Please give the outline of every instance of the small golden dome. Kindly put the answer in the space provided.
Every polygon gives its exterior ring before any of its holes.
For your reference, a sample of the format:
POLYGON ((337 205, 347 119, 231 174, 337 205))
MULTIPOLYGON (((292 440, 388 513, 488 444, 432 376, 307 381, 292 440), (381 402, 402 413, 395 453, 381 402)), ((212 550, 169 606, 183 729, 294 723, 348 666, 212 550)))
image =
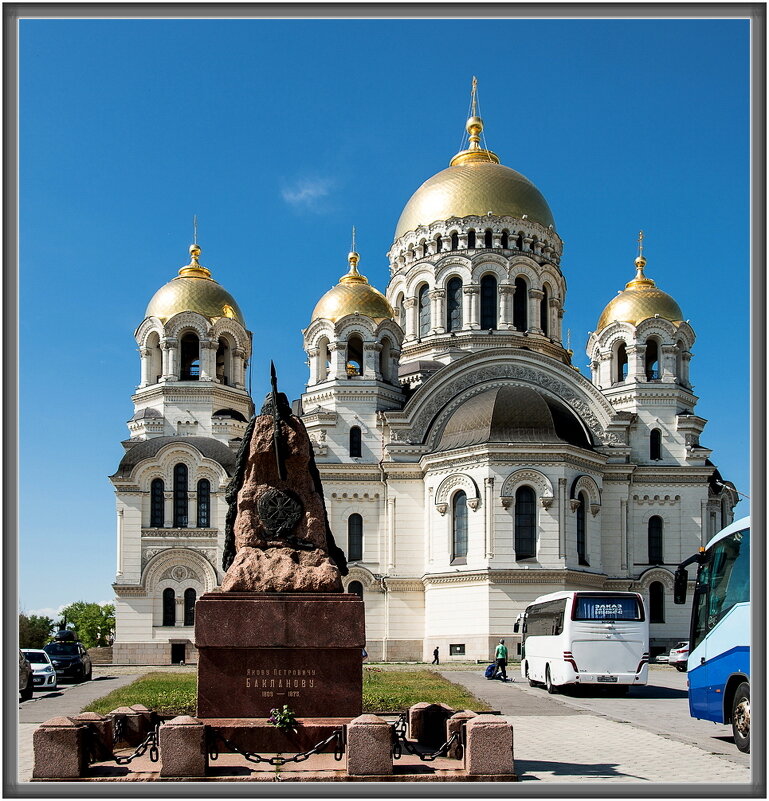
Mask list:
POLYGON ((456 154, 450 161, 450 166, 430 178, 421 185, 406 204, 397 224, 394 239, 423 225, 454 217, 485 216, 490 213, 496 216, 527 217, 547 227, 555 227, 553 215, 544 197, 535 185, 519 172, 500 164, 497 154, 479 146, 484 122, 476 113, 476 95, 477 83, 474 77, 473 84, 471 115, 466 124, 469 140, 468 148, 456 154))
POLYGON ((645 276, 644 271, 646 260, 641 253, 635 260, 636 268, 636 275, 617 296, 609 302, 600 316, 596 330, 599 331, 615 321, 629 323, 636 326, 643 320, 658 316, 673 322, 683 321, 683 314, 677 302, 669 295, 658 288, 653 280, 645 276))
POLYGON ((349 272, 340 278, 338 284, 322 296, 312 314, 312 320, 325 319, 335 322, 348 314, 358 313, 371 318, 377 323, 387 319, 394 319, 395 313, 384 295, 370 285, 366 277, 359 273, 357 267, 360 257, 357 252, 353 251, 348 254, 349 272))
POLYGON ((146 317, 154 316, 165 322, 177 313, 184 311, 196 312, 212 320, 221 317, 227 317, 235 320, 245 327, 245 321, 236 301, 221 285, 210 277, 210 271, 197 262, 201 251, 197 244, 192 244, 189 250, 191 258, 190 264, 183 266, 179 271, 179 275, 160 288, 151 299, 145 312, 146 317))

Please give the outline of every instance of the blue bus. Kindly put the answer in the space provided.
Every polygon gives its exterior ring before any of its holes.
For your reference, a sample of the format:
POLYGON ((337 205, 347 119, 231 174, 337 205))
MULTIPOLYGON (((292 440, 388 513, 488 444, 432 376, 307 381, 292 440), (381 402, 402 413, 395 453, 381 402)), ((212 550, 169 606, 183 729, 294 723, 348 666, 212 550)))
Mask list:
POLYGON ((700 552, 681 563, 676 571, 674 597, 675 603, 685 603, 688 577, 686 567, 694 563, 698 565, 692 609, 688 664, 689 707, 691 716, 720 723, 731 724, 737 748, 745 753, 750 750, 750 519, 746 517, 733 523, 714 536, 700 552))

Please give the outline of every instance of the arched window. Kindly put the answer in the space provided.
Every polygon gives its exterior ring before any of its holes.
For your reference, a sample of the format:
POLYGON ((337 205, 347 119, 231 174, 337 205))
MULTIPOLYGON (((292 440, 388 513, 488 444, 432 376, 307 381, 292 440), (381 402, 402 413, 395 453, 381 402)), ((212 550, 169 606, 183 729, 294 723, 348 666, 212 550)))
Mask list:
POLYGON ((686 347, 683 342, 679 340, 676 346, 676 376, 679 382, 680 383, 686 385, 686 380, 684 362, 684 354, 686 351, 686 347))
POLYGON ((196 590, 192 588, 188 588, 184 593, 184 626, 194 626, 194 617, 196 598, 196 590))
POLYGON ((536 555, 536 498, 533 488, 526 486, 520 486, 515 493, 515 508, 514 539, 516 556, 517 560, 531 558, 536 555))
POLYGON ((460 491, 455 494, 452 503, 452 562, 466 562, 468 542, 467 541, 468 525, 467 498, 464 492, 460 491))
POLYGON ((544 284, 543 289, 543 296, 540 302, 540 327, 545 336, 549 336, 549 304, 550 296, 548 286, 544 284))
POLYGON ((457 232, 453 232, 451 235, 451 250, 455 251, 459 249, 459 241, 457 232))
POLYGON ((621 342, 617 348, 615 382, 623 382, 626 380, 628 372, 628 357, 625 343, 621 342))
POLYGON ((439 236, 436 237, 436 253, 442 252, 443 246, 443 237, 439 235, 439 236))
POLYGON ((381 348, 379 356, 379 371, 381 376, 384 381, 391 381, 391 357, 392 359, 391 344, 389 338, 384 337, 381 342, 381 348))
POLYGON ((661 517, 655 515, 650 518, 648 522, 648 560, 649 564, 664 564, 663 545, 663 521, 661 517))
POLYGON ((729 509, 726 497, 723 497, 721 501, 721 528, 725 528, 729 523, 729 509))
POLYGON ((577 545, 578 564, 588 566, 589 564, 587 557, 586 516, 586 509, 588 502, 586 494, 581 492, 578 496, 579 504, 576 511, 577 545))
POLYGON ((462 326, 462 280, 458 277, 452 277, 447 284, 447 320, 446 329, 448 332, 461 330, 462 326))
POLYGON ((153 331, 148 337, 146 343, 147 350, 149 350, 147 376, 148 383, 151 384, 159 382, 162 376, 162 353, 160 347, 158 333, 153 331))
POLYGON ((348 552, 347 557, 348 561, 359 561, 363 559, 363 520, 360 514, 354 513, 349 516, 348 521, 348 552))
POLYGON ((327 380, 330 369, 330 364, 329 343, 328 339, 324 337, 318 343, 318 360, 317 379, 319 383, 327 380))
POLYGON ((197 527, 202 528, 210 528, 210 482, 206 479, 200 479, 197 485, 197 527))
POLYGON ((349 337, 347 345, 347 356, 346 371, 348 376, 358 376, 363 375, 363 343, 361 337, 355 334, 349 337))
POLYGON ((659 347, 656 340, 651 338, 646 341, 645 364, 645 373, 647 381, 657 380, 661 378, 659 367, 659 347))
POLYGON ((468 249, 475 248, 476 246, 476 232, 471 229, 467 235, 467 245, 468 249))
POLYGON ((362 457, 362 440, 360 427, 356 426, 352 426, 350 429, 349 440, 349 455, 352 457, 362 457))
POLYGON ((482 277, 480 284, 480 327, 482 330, 497 329, 497 310, 498 306, 497 297, 497 280, 495 275, 486 275, 482 277))
POLYGON ((347 592, 351 594, 355 594, 362 599, 363 597, 363 586, 361 582, 357 581, 351 581, 347 588, 347 592))
POLYGON ((509 249, 509 233, 506 229, 502 232, 500 244, 503 249, 509 249))
POLYGON ((151 482, 150 499, 150 526, 159 528, 164 526, 165 512, 164 505, 164 483, 162 479, 156 478, 151 482))
POLYGON ((199 339, 194 333, 188 332, 182 336, 180 344, 180 380, 184 381, 193 380, 198 380, 200 376, 200 354, 199 339))
POLYGON ((216 378, 220 384, 230 385, 232 382, 231 350, 227 341, 224 337, 220 337, 218 343, 216 355, 216 378))
POLYGON ((419 327, 419 333, 420 337, 425 336, 429 333, 431 326, 431 315, 429 289, 427 285, 422 285, 419 290, 418 295, 419 327))
POLYGON ((655 428, 650 433, 650 460, 662 460, 661 449, 661 442, 662 434, 661 430, 655 428))
POLYGON ((162 594, 162 626, 176 626, 176 606, 175 593, 172 588, 166 588, 162 594))
POLYGON ((493 234, 491 229, 486 229, 484 237, 484 247, 490 249, 493 247, 493 234))
POLYGON ((649 619, 650 623, 665 623, 664 604, 664 585, 660 582, 652 582, 649 588, 649 619))
POLYGON ((528 327, 527 315, 528 295, 528 286, 525 280, 519 276, 514 281, 515 291, 513 297, 513 323, 515 328, 519 331, 526 331, 528 327))
POLYGON ((186 528, 188 523, 188 474, 187 465, 180 463, 174 467, 174 528, 186 528))

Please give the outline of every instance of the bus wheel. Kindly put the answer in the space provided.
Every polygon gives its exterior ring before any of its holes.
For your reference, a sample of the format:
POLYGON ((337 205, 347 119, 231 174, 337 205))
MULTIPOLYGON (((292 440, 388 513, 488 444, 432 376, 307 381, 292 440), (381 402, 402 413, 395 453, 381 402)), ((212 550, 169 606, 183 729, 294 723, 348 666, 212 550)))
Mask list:
POLYGON ((546 668, 545 681, 545 685, 546 689, 549 694, 554 694, 558 692, 557 687, 553 683, 551 677, 549 665, 546 668))
POLYGON ((528 683, 530 687, 534 687, 538 684, 536 682, 530 678, 529 674, 529 670, 528 663, 525 663, 525 677, 528 681, 528 683))
POLYGON ((736 746, 741 752, 750 753, 750 688, 748 683, 742 682, 738 687, 734 697, 731 716, 733 733, 736 746))

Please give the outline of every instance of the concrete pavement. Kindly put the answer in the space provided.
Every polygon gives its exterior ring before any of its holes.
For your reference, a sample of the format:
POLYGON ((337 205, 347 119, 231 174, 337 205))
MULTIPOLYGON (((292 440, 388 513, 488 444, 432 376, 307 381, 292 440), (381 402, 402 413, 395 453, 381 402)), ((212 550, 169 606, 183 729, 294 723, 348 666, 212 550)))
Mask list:
MULTIPOLYGON (((613 719, 608 713, 579 707, 581 698, 547 694, 543 689, 531 688, 517 674, 515 682, 504 683, 485 679, 481 671, 475 672, 443 670, 441 674, 450 681, 461 685, 502 713, 514 725, 514 747, 516 771, 522 781, 585 783, 598 780, 615 782, 748 784, 751 779, 748 755, 740 754, 733 745, 730 754, 717 754, 696 745, 627 721, 621 702, 633 698, 633 704, 644 703, 631 695, 626 699, 601 695, 585 699, 588 704, 600 705, 611 713, 621 709, 622 719, 613 719)), ((675 715, 669 714, 670 720, 657 723, 674 728, 675 715)))

